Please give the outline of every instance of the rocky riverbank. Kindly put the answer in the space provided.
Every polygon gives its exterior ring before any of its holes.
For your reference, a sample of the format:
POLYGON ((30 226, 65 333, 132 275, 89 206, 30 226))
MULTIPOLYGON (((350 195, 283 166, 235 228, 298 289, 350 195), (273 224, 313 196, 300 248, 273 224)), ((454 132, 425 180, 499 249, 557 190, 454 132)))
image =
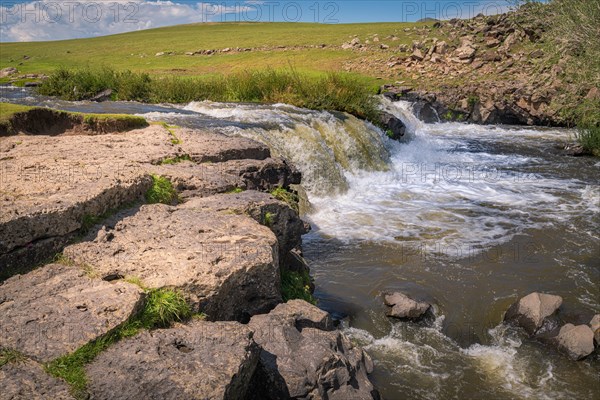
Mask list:
POLYGON ((309 270, 302 257, 302 236, 309 228, 299 217, 296 206, 274 197, 300 182, 300 174, 283 159, 272 157, 268 148, 252 140, 157 124, 120 133, 118 129, 73 129, 67 124, 54 124, 50 133, 19 125, 0 139, 0 280, 0 378, 5 396, 18 399, 87 397, 100 399, 171 398, 275 399, 288 398, 378 398, 367 376, 374 367, 368 355, 335 330, 330 316, 302 299, 282 303, 282 274, 304 274, 309 270), (162 296, 185 301, 172 311, 156 301, 162 296), (159 316, 150 326, 147 315, 159 316))

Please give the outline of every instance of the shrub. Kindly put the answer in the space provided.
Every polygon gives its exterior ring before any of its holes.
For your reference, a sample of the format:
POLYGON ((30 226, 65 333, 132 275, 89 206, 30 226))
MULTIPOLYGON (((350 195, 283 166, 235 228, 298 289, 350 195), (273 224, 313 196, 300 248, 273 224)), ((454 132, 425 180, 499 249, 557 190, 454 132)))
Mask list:
POLYGON ((178 195, 168 178, 156 175, 152 176, 153 183, 151 188, 147 191, 145 196, 148 203, 153 204, 157 203, 168 204, 172 204, 178 199, 178 195))
POLYGON ((311 279, 308 272, 296 272, 285 269, 281 272, 282 290, 282 297, 285 302, 289 300, 296 299, 304 300, 312 304, 316 304, 317 302, 311 292, 311 279))

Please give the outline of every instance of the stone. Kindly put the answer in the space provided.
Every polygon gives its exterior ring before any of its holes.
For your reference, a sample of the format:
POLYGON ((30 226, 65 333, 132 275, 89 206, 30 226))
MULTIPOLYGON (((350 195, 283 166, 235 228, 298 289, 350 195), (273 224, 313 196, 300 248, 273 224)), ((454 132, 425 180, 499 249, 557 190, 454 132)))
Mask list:
POLYGON ((554 340, 559 350, 566 354, 571 359, 576 361, 584 358, 591 354, 594 350, 594 333, 590 327, 586 325, 580 325, 576 326, 572 324, 566 324, 560 328, 560 330, 554 340))
POLYGON ((380 49, 387 50, 385 49, 389 49, 389 45, 383 44, 381 44, 380 47, 380 49))
POLYGON ((354 38, 350 41, 350 43, 352 46, 356 46, 360 44, 360 39, 356 37, 354 38))
POLYGON ((334 330, 329 316, 318 308, 299 299, 278 306, 268 314, 254 316, 248 325, 254 332, 254 339, 261 348, 259 365, 256 372, 254 388, 251 399, 272 400, 288 398, 338 399, 378 399, 378 394, 369 380, 368 374, 372 372, 373 364, 369 356, 361 349, 354 346, 339 330, 334 330))
POLYGON ((90 265, 99 276, 137 277, 147 288, 173 288, 179 290, 186 298, 194 310, 205 313, 210 320, 234 320, 245 321, 252 315, 268 311, 281 301, 277 239, 270 229, 245 216, 205 212, 188 208, 178 208, 159 204, 142 206, 135 210, 119 213, 93 229, 83 242, 66 247, 63 254, 77 263, 90 265))
POLYGON ((269 194, 252 190, 248 190, 240 193, 220 194, 203 198, 194 198, 183 204, 181 208, 191 209, 201 212, 210 212, 219 213, 230 212, 247 215, 262 225, 268 226, 277 238, 279 246, 279 254, 280 266, 283 267, 291 263, 289 253, 296 248, 300 248, 302 244, 302 235, 308 233, 310 226, 304 223, 300 218, 297 211, 291 208, 288 204, 278 200, 269 194))
POLYGON ((589 324, 589 325, 592 330, 594 334, 594 339, 596 343, 596 345, 600 346, 600 314, 596 314, 591 320, 589 324))
POLYGON ((239 137, 234 137, 202 131, 187 129, 177 129, 174 134, 179 138, 182 149, 185 154, 189 155, 192 160, 197 163, 214 163, 235 160, 251 159, 254 160, 265 160, 271 156, 269 148, 265 145, 250 139, 239 137))
POLYGON ((412 53, 411 56, 412 59, 417 61, 421 61, 424 59, 424 55, 423 54, 419 48, 415 48, 412 53))
POLYGON ((600 100, 600 89, 594 87, 590 89, 585 97, 588 100, 600 100))
POLYGON ((233 322, 208 322, 195 320, 187 325, 178 325, 173 328, 142 332, 134 337, 117 343, 102 353, 90 364, 85 368, 89 382, 88 387, 92 399, 118 400, 135 399, 244 399, 259 359, 259 350, 252 338, 252 332, 246 326, 233 322))
POLYGON ((13 349, 40 362, 47 362, 72 352, 83 345, 105 334, 124 322, 138 311, 143 301, 143 292, 137 286, 123 282, 108 283, 100 279, 90 279, 82 269, 53 263, 27 274, 14 276, 3 283, 0 287, 0 346, 13 349))
POLYGON ((105 89, 94 96, 90 98, 90 101, 99 102, 110 100, 111 97, 113 93, 112 89, 105 89))
POLYGON ((525 329, 528 334, 533 335, 542 326, 544 319, 554 314, 562 304, 563 299, 559 296, 535 292, 522 298, 511 306, 507 312, 504 319, 509 322, 513 322, 525 329))
POLYGON ((402 141, 407 141, 411 138, 405 133, 407 133, 405 124, 398 118, 391 114, 386 112, 380 112, 380 123, 383 128, 388 136, 393 140, 402 141))
POLYGON ((447 43, 444 41, 440 41, 436 43, 434 47, 434 52, 438 54, 443 55, 447 53, 448 47, 447 43))
POLYGON ((6 67, 8 68, 1 69, 0 72, 0 78, 4 78, 11 75, 18 73, 18 72, 17 68, 11 67, 6 67))
POLYGON ((428 311, 432 308, 429 303, 417 301, 400 292, 396 292, 391 294, 386 294, 384 297, 384 301, 387 306, 392 307, 387 315, 392 317, 404 319, 419 319, 425 316, 428 311))
POLYGON ((456 49, 454 53, 458 59, 463 60, 469 60, 473 58, 476 52, 475 48, 468 44, 465 44, 460 47, 456 49))
POLYGON ((63 381, 46 373, 41 365, 31 360, 24 359, 10 362, 0 368, 0 385, 2 392, 0 396, 4 399, 21 400, 37 399, 42 400, 76 400, 70 393, 69 386, 63 381))

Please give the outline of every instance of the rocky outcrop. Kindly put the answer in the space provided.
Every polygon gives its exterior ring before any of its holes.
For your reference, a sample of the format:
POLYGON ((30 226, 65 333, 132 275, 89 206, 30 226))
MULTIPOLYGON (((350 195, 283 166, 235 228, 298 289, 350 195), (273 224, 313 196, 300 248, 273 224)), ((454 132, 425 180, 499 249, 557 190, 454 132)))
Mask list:
POLYGON ((269 194, 252 190, 248 190, 240 193, 220 194, 208 197, 191 199, 180 207, 187 209, 191 209, 201 212, 232 213, 248 215, 257 222, 270 228, 277 238, 279 246, 279 263, 282 268, 295 265, 293 250, 301 248, 303 235, 309 231, 310 226, 300 219, 297 212, 291 208, 288 204, 278 200, 269 194))
POLYGON ((8 67, 0 70, 0 78, 4 78, 14 74, 18 73, 18 70, 16 68, 12 67, 8 67))
POLYGON ((562 297, 543 293, 534 292, 520 299, 510 307, 505 316, 504 321, 513 322, 524 329, 527 333, 531 335, 535 334, 538 329, 542 327, 545 319, 555 313, 562 304, 562 297))
POLYGON ((335 330, 328 314, 301 300, 295 300, 278 306, 268 314, 254 316, 248 325, 254 332, 254 340, 261 346, 260 361, 254 378, 255 383, 251 399, 301 399, 305 398, 318 399, 376 399, 378 396, 367 376, 373 369, 373 364, 369 356, 361 349, 352 345, 348 339, 339 331, 335 330))
POLYGON ((40 362, 46 362, 67 354, 87 343, 103 335, 124 322, 137 311, 143 300, 142 291, 136 286, 123 282, 112 283, 89 278, 81 269, 62 265, 52 264, 22 276, 16 276, 3 283, 0 287, 0 346, 13 349, 40 362))
POLYGON ((384 301, 387 306, 391 307, 387 315, 393 317, 403 319, 413 319, 417 320, 423 318, 428 312, 432 313, 432 307, 429 303, 417 301, 400 292, 396 292, 391 294, 386 294, 384 297, 384 301))
POLYGON ((0 368, 0 379, 2 395, 0 395, 3 399, 18 400, 28 400, 32 399, 49 400, 72 400, 76 399, 70 393, 68 385, 64 382, 47 374, 43 369, 41 365, 31 360, 25 359, 7 363, 0 368))
POLYGON ((571 360, 579 360, 584 358, 591 354, 594 350, 594 334, 591 328, 586 325, 580 325, 576 326, 572 324, 566 324, 561 327, 556 336, 552 341, 555 343, 559 350, 567 355, 571 360))
POLYGON ((281 301, 277 240, 271 230, 244 216, 209 213, 157 204, 141 206, 135 213, 127 212, 118 214, 89 234, 82 242, 66 247, 63 254, 77 264, 90 265, 95 273, 102 277, 136 277, 148 288, 176 288, 184 294, 194 310, 203 312, 212 320, 244 320, 255 314, 268 311, 281 301))
POLYGON ((178 325, 171 329, 165 329, 142 333, 133 338, 122 341, 101 354, 86 370, 89 381, 90 399, 122 400, 139 399, 225 399, 236 400, 245 398, 259 358, 259 349, 252 339, 252 334, 249 328, 238 323, 193 321, 188 325, 178 325))
POLYGON ((154 125, 147 128, 118 134, 107 134, 92 136, 85 134, 51 136, 45 135, 29 135, 11 136, 0 142, 0 279, 5 278, 25 267, 37 264, 59 252, 78 232, 86 222, 144 199, 144 195, 152 185, 152 174, 170 178, 183 199, 195 196, 207 196, 239 188, 246 189, 269 190, 300 182, 300 173, 280 158, 271 158, 268 149, 263 145, 247 139, 187 130, 172 132, 162 126, 154 125))

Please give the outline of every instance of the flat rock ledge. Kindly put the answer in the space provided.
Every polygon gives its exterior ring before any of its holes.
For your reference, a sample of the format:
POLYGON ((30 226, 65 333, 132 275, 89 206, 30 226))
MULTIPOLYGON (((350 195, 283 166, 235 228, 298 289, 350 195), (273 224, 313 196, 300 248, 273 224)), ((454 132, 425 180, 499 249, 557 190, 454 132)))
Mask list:
POLYGON ((272 158, 268 147, 252 140, 207 132, 178 129, 170 130, 158 125, 152 125, 146 128, 120 133, 110 133, 91 136, 84 133, 68 135, 19 135, 0 138, 0 280, 46 260, 59 252, 80 231, 86 221, 143 200, 145 194, 152 185, 152 175, 160 175, 170 179, 182 199, 207 196, 239 189, 270 190, 300 183, 300 173, 281 158, 272 158))
POLYGON ((214 322, 194 321, 187 325, 178 325, 174 328, 144 332, 133 338, 120 342, 103 353, 86 368, 89 382, 90 399, 122 400, 137 399, 245 399, 250 381, 259 359, 259 348, 252 339, 252 333, 248 327, 234 322, 214 322))
POLYGON ((270 229, 243 215, 200 212, 190 209, 156 204, 142 206, 131 215, 127 213, 117 215, 86 237, 83 242, 69 246, 64 251, 64 255, 78 264, 90 266, 96 274, 106 280, 135 277, 147 288, 175 288, 184 294, 194 311, 205 313, 210 320, 247 320, 252 315, 270 310, 281 301, 277 239, 270 229))
POLYGON ((61 380, 47 374, 43 369, 41 365, 31 360, 17 360, 6 364, 0 368, 1 398, 13 400, 29 400, 33 399, 48 400, 74 400, 70 393, 69 386, 61 380))
POLYGON ((0 347, 13 349, 39 362, 47 362, 72 352, 83 345, 105 334, 130 318, 139 308, 143 301, 142 291, 136 286, 123 282, 112 283, 90 278, 79 268, 53 264, 36 270, 24 276, 17 275, 0 285, 0 347))

